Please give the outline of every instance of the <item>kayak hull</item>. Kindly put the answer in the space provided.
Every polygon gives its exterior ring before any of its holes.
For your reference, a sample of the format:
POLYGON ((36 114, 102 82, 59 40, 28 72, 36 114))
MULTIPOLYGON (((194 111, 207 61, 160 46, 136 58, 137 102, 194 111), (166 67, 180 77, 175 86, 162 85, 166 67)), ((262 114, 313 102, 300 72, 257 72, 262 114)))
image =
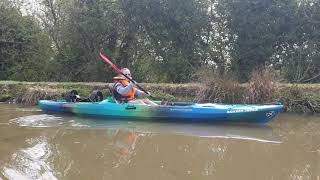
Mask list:
POLYGON ((81 102, 73 103, 62 101, 40 100, 38 106, 44 111, 63 113, 71 113, 79 115, 86 116, 109 119, 121 119, 144 120, 170 121, 179 122, 183 121, 194 122, 231 122, 238 123, 236 122, 259 123, 266 123, 276 117, 279 113, 283 111, 283 105, 276 104, 272 105, 244 105, 240 104, 232 105, 207 103, 201 104, 177 105, 170 105, 172 106, 162 105, 156 106, 124 103, 126 104, 118 104, 105 100, 101 102, 97 102, 93 103, 89 102, 81 102))

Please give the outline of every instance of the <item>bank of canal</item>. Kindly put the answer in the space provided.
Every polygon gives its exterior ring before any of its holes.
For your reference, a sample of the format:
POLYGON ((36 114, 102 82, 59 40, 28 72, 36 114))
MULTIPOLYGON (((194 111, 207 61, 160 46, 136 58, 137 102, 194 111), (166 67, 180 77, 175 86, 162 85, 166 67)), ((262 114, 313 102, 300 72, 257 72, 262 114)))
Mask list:
MULTIPOLYGON (((204 102, 237 103, 255 103, 251 101, 253 93, 254 95, 256 103, 269 103, 277 101, 284 104, 287 112, 295 112, 320 113, 320 84, 277 84, 267 97, 265 95, 267 89, 259 89, 252 91, 247 84, 236 85, 229 85, 225 83, 220 83, 206 85, 202 84, 144 84, 140 84, 152 93, 155 100, 174 101, 191 101, 204 102)), ((62 99, 65 93, 73 89, 77 90, 84 97, 89 96, 92 91, 97 90, 102 91, 105 97, 110 95, 110 87, 113 83, 67 83, 33 82, 0 81, 0 102, 11 102, 28 105, 35 105, 39 99, 62 99)))

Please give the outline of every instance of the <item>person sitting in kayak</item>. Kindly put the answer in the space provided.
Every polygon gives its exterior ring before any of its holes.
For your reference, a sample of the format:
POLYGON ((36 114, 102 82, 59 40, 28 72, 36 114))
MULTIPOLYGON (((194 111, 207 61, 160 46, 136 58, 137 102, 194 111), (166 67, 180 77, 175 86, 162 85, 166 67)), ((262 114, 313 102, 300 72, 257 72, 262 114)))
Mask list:
MULTIPOLYGON (((131 82, 124 76, 120 74, 119 76, 113 78, 115 83, 112 90, 113 96, 117 103, 124 103, 139 104, 143 104, 156 105, 155 103, 147 99, 138 100, 135 98, 139 97, 143 97, 150 96, 150 93, 148 93, 148 94, 134 87, 134 84, 131 82)), ((128 68, 125 68, 121 69, 121 72, 128 77, 131 78, 131 73, 129 69, 128 68)))

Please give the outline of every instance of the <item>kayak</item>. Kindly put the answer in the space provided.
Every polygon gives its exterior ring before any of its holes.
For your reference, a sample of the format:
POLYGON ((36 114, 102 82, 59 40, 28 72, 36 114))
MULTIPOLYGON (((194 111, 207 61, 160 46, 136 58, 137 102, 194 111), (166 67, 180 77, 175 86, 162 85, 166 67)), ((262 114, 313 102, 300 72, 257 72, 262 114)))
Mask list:
POLYGON ((120 104, 114 102, 109 98, 99 102, 67 102, 64 100, 59 101, 45 100, 40 100, 38 105, 43 111, 48 112, 70 113, 82 116, 87 116, 114 120, 117 119, 142 120, 157 121, 189 122, 202 122, 243 123, 241 122, 250 123, 266 123, 270 121, 283 111, 283 105, 279 104, 263 104, 259 105, 233 104, 201 103, 184 103, 180 102, 174 103, 170 103, 170 105, 148 105, 124 103, 120 104))

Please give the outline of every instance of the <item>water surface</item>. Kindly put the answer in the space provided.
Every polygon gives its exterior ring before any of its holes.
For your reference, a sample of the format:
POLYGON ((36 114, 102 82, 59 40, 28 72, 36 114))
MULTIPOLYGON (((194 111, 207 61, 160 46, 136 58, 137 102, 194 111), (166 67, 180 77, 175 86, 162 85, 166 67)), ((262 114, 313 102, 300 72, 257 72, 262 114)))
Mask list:
POLYGON ((98 120, 58 114, 46 114, 40 111, 36 107, 28 108, 22 108, 15 105, 0 104, 0 179, 119 179, 123 180, 158 179, 193 179, 213 179, 262 180, 291 179, 320 180, 320 117, 294 114, 283 114, 267 125, 238 125, 155 123, 109 120, 98 120))

